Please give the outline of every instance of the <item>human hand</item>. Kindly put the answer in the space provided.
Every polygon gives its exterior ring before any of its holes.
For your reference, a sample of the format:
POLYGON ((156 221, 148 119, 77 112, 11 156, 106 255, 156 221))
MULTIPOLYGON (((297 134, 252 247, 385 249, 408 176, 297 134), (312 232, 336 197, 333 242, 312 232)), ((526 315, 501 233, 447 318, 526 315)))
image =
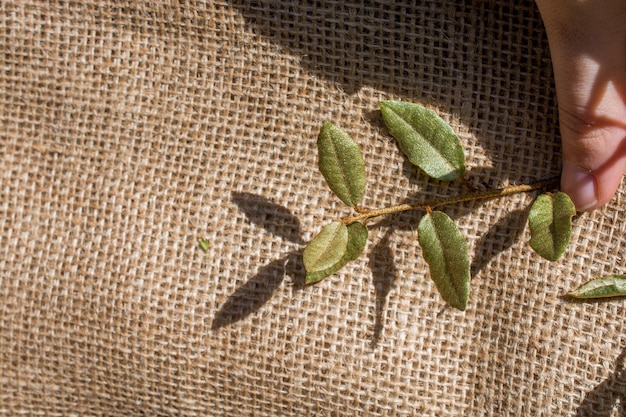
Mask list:
POLYGON ((536 0, 548 35, 556 85, 563 153, 563 166, 561 178, 561 189, 571 197, 578 211, 588 211, 600 207, 612 198, 621 182, 626 165, 626 0, 610 0, 599 2, 584 0, 536 0))

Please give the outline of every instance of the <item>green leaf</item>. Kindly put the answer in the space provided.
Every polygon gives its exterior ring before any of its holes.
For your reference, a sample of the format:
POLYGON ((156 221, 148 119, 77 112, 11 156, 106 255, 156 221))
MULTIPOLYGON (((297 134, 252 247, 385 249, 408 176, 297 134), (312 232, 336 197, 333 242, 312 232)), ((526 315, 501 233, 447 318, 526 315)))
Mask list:
POLYGON ((348 234, 348 230, 346 225, 338 221, 334 221, 323 228, 322 231, 311 240, 304 250, 303 255, 303 260, 305 268, 307 272, 317 272, 325 270, 340 261, 347 251, 348 234))
POLYGON ((353 207, 359 203, 365 192, 366 177, 364 160, 358 145, 342 130, 329 122, 325 122, 319 134, 317 143, 319 155, 319 169, 333 192, 347 205, 353 207))
POLYGON ((451 127, 434 112, 420 105, 406 102, 390 101, 383 101, 380 105, 383 118, 392 136, 398 141, 400 149, 408 158, 411 163, 417 166, 430 176, 436 179, 450 181, 462 177, 465 171, 465 160, 464 152, 459 139, 451 127))
POLYGON ((573 298, 581 299, 602 298, 626 296, 626 275, 611 275, 595 279, 588 282, 577 288, 576 290, 569 293, 567 295, 573 298))
POLYGON ((356 222, 347 226, 348 234, 348 241, 345 254, 337 263, 321 271, 307 272, 306 277, 306 284, 312 284, 321 280, 335 273, 349 262, 358 258, 363 251, 367 242, 368 232, 367 228, 363 224, 356 222))
POLYGON ((209 248, 209 244, 205 239, 201 237, 199 240, 199 243, 202 250, 206 252, 209 248))
POLYGON ((465 310, 469 296, 470 268, 469 258, 467 252, 467 244, 456 225, 444 212, 435 211, 422 217, 418 226, 418 240, 422 250, 424 258, 429 265, 431 277, 443 299, 452 306, 460 310, 465 310))
POLYGON ((576 213, 575 207, 568 195, 562 192, 558 192, 554 194, 544 194, 539 196, 533 204, 530 211, 528 220, 531 234, 531 238, 529 243, 532 249, 545 259, 554 261, 560 258, 564 253, 569 243, 572 226, 572 218, 576 213))

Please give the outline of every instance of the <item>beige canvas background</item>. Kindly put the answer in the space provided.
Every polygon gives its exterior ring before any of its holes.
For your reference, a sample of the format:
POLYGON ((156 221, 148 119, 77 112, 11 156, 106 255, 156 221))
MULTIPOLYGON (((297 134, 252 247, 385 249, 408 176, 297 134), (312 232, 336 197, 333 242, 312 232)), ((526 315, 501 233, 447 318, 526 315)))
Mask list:
POLYGON ((385 98, 419 102, 439 112, 457 131, 466 150, 469 182, 480 188, 519 184, 559 174, 560 144, 549 51, 538 11, 531 1, 456 1, 448 2, 236 0, 184 1, 3 2, 0 8, 0 415, 428 416, 625 416, 625 301, 574 303, 562 295, 593 276, 625 272, 624 187, 605 208, 576 218, 572 244, 562 260, 549 264, 530 251, 525 217, 534 194, 446 207, 469 241, 473 278, 469 304, 465 313, 446 308, 429 279, 415 236, 419 212, 390 216, 372 224, 366 253, 339 273, 313 287, 303 287, 303 245, 329 221, 348 213, 329 191, 316 167, 316 137, 323 120, 331 120, 356 138, 365 156, 369 181, 364 206, 375 207, 463 192, 461 185, 432 182, 409 165, 383 127, 377 103, 385 98), (199 237, 209 240, 208 253, 198 248, 199 237))

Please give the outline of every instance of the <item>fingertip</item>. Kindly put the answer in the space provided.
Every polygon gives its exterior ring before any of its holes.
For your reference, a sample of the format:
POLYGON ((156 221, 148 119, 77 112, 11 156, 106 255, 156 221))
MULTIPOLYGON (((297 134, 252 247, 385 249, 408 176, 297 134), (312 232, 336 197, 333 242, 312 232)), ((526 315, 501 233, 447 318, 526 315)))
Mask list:
POLYGON ((624 170, 624 164, 618 164, 601 168, 595 171, 587 170, 571 162, 564 161, 561 179, 561 190, 570 196, 578 212, 586 212, 594 210, 601 207, 612 199, 621 183, 624 170))
POLYGON ((561 190, 569 195, 578 211, 589 211, 597 208, 598 204, 597 180, 593 173, 570 162, 564 160, 561 178, 561 190))

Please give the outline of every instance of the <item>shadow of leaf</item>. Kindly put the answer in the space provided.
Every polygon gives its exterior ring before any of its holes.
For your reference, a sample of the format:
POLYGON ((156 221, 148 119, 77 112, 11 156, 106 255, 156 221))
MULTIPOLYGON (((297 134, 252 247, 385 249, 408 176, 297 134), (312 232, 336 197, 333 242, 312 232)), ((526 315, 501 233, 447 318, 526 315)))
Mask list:
POLYGON ((474 277, 496 256, 500 253, 511 247, 519 238, 524 230, 527 216, 529 208, 515 210, 511 212, 490 227, 487 233, 482 236, 479 242, 475 245, 473 260, 471 266, 471 276, 474 277))
POLYGON ((289 255, 273 261, 263 267, 250 279, 236 290, 227 300, 215 316, 211 326, 213 330, 235 323, 245 318, 263 306, 271 297, 275 291, 281 284, 286 274, 286 265, 289 255))
POLYGON ((299 220, 290 212, 285 208, 272 202, 264 197, 249 193, 245 193, 232 192, 232 199, 251 222, 262 227, 271 233, 298 244, 303 244, 299 220))
POLYGON ((369 258, 369 266, 372 272, 374 285, 376 294, 375 321, 371 344, 373 348, 378 344, 384 325, 384 309, 387 303, 387 298, 389 293, 393 287, 394 282, 396 281, 398 272, 394 264, 393 254, 389 244, 389 240, 392 229, 388 229, 387 233, 383 237, 379 243, 371 250, 369 258))
POLYGON ((212 323, 213 330, 235 323, 245 318, 259 309, 270 299, 276 290, 281 284, 286 276, 291 277, 291 283, 295 289, 299 290, 305 287, 305 271, 302 256, 302 250, 296 250, 279 259, 273 261, 263 267, 251 278, 231 295, 216 314, 212 323))
POLYGON ((618 357, 615 364, 615 369, 612 375, 605 380, 588 393, 577 411, 576 417, 601 416, 617 416, 626 417, 626 349, 618 357))

